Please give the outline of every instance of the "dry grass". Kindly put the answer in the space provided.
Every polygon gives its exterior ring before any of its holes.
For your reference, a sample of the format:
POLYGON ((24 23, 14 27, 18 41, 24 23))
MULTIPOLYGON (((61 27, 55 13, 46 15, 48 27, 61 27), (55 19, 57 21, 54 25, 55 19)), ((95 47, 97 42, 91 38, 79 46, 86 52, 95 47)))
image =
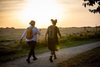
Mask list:
POLYGON ((100 47, 98 47, 96 48, 91 50, 78 55, 74 57, 60 63, 59 63, 57 67, 100 67, 100 47))
MULTIPOLYGON (((18 45, 18 43, 22 34, 24 30, 25 29, 0 29, 0 52, 2 57, 0 57, 0 61, 7 61, 11 59, 12 60, 16 58, 21 57, 26 55, 29 50, 28 46, 27 45, 23 39, 23 41, 21 45, 18 45), (2 58, 6 58, 7 59, 2 59, 2 58), (13 56, 13 59, 12 58, 13 56)), ((87 43, 98 41, 98 39, 100 39, 98 36, 96 39, 92 37, 91 39, 91 37, 89 33, 88 33, 89 35, 87 35, 83 36, 84 31, 85 33, 84 28, 60 28, 60 29, 62 36, 62 37, 59 41, 59 42, 61 46, 59 47, 63 48, 67 47, 76 46, 87 43), (80 34, 80 33, 82 33, 81 37, 80 34)), ((46 30, 47 29, 42 29, 41 32, 42 34, 39 36, 38 37, 39 40, 36 48, 36 53, 42 53, 48 51, 47 46, 47 42, 44 42, 44 37, 46 30)), ((88 31, 91 31, 93 33, 94 28, 88 28, 88 31)), ((99 29, 100 31, 100 28, 99 29)))

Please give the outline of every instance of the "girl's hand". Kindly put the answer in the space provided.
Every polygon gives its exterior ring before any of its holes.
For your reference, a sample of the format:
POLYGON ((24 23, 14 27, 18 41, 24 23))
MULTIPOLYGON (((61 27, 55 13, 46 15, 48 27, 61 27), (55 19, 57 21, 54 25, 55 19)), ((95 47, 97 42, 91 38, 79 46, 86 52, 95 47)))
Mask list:
POLYGON ((23 43, 22 42, 22 39, 20 39, 19 44, 23 43))

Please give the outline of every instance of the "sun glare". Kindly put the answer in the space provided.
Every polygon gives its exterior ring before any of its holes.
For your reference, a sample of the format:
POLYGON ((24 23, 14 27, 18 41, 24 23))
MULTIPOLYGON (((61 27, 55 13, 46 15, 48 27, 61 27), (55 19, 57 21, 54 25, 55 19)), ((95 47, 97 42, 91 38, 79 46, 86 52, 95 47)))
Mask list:
POLYGON ((44 27, 43 24, 47 26, 47 25, 51 24, 49 22, 51 18, 54 18, 55 20, 55 18, 60 20, 62 16, 61 17, 62 13, 61 15, 61 9, 58 2, 56 1, 58 0, 27 0, 25 7, 20 13, 19 15, 18 13, 18 18, 20 18, 20 20, 24 21, 26 23, 32 21, 30 20, 35 20, 36 21, 38 26, 40 27, 44 27))

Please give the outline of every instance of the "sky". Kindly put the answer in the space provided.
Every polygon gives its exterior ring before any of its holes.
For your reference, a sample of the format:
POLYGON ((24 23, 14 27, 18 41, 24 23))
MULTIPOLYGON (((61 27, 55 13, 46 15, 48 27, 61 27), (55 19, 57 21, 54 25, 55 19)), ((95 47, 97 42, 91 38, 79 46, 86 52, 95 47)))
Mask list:
POLYGON ((57 19, 58 21, 57 26, 60 27, 75 27, 92 26, 99 26, 100 24, 100 14, 94 14, 89 12, 88 9, 90 8, 94 8, 92 7, 88 7, 86 8, 82 6, 83 0, 0 0, 0 27, 10 27, 21 28, 25 28, 29 26, 29 22, 32 20, 35 20, 36 21, 36 25, 35 26, 39 28, 47 28, 50 24, 51 26, 51 22, 50 19, 57 19))

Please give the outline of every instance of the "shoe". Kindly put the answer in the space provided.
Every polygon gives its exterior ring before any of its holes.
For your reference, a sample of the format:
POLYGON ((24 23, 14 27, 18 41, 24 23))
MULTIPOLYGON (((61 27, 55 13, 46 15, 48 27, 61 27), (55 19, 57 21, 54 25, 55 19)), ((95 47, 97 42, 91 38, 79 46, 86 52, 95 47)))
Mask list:
POLYGON ((27 63, 30 63, 30 60, 28 59, 26 59, 27 63))
POLYGON ((37 58, 32 59, 35 60, 37 60, 37 58))
POLYGON ((51 63, 52 61, 53 63, 52 57, 51 55, 49 59, 51 63))
POLYGON ((57 59, 56 55, 54 55, 54 59, 57 59))

